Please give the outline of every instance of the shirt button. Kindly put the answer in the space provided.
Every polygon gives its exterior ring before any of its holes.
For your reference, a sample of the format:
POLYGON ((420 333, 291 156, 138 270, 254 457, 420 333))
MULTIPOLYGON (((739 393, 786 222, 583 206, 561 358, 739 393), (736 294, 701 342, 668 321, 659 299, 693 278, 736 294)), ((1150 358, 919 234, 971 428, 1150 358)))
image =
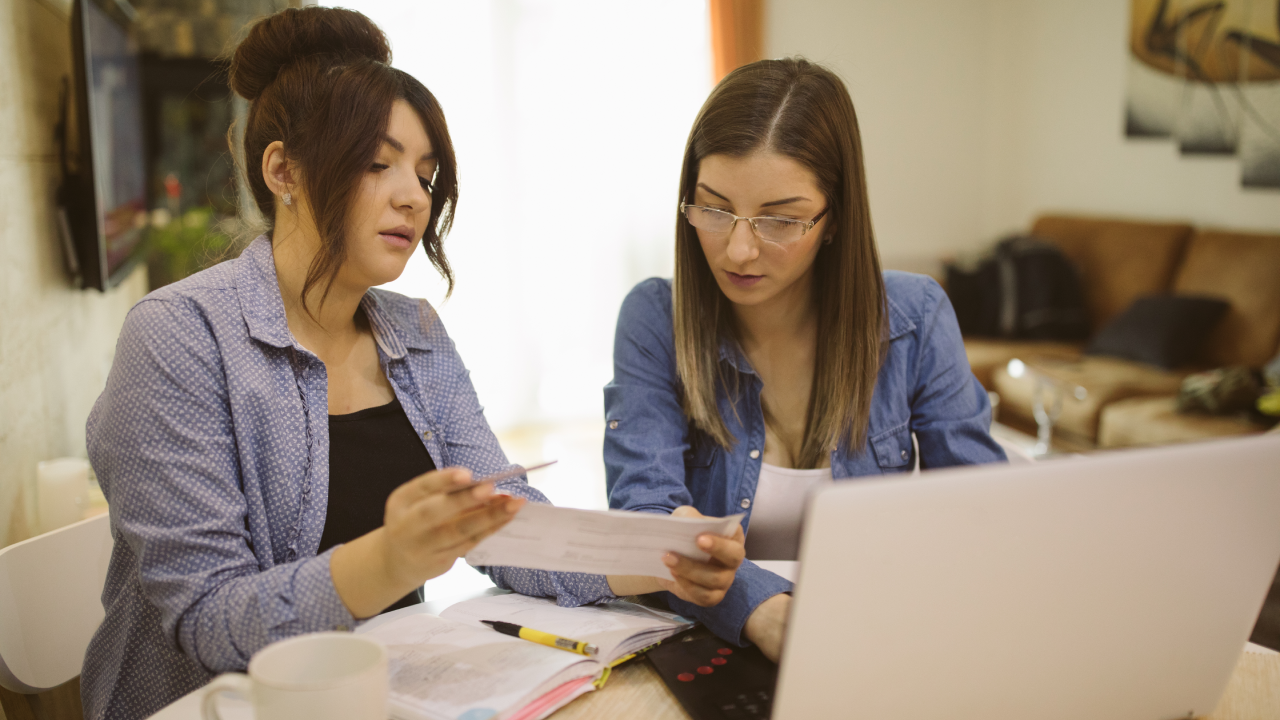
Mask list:
POLYGON ((610 429, 617 429, 617 428, 619 424, 617 420, 613 420, 608 423, 609 430, 610 429))
POLYGON ((751 500, 748 498, 743 498, 740 503, 740 507, 744 509, 749 508, 751 504, 751 500))
POLYGON ((900 452, 901 459, 906 460, 909 458, 909 452, 905 449, 900 452))
POLYGON ((758 459, 760 455, 759 450, 755 449, 750 451, 749 456, 752 459, 758 459))
POLYGON ((341 632, 348 632, 352 629, 348 625, 342 624, 338 624, 340 625, 335 626, 335 630, 341 632))
POLYGON ((433 435, 432 431, 428 430, 423 433, 424 440, 425 439, 430 440, 433 436, 433 435))

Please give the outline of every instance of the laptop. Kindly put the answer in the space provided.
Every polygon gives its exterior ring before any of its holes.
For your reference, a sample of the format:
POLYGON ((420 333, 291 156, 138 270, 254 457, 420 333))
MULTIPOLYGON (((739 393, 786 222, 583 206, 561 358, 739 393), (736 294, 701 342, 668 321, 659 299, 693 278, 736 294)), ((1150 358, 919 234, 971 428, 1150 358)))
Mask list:
POLYGON ((774 720, 820 717, 1016 720, 1170 720, 1212 713, 1240 656, 1280 560, 1280 434, 1155 449, 1118 451, 1018 466, 982 466, 934 471, 920 477, 835 483, 811 499, 800 555, 800 572, 773 705, 774 720))

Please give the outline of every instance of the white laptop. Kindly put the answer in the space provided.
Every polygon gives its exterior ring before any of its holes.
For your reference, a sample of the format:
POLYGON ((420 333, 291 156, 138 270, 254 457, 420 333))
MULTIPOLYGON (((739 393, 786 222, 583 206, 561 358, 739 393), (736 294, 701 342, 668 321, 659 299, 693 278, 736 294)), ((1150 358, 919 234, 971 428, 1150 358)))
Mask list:
POLYGON ((812 498, 800 555, 800 574, 775 697, 774 720, 805 718, 889 718, 1013 720, 1170 720, 1212 713, 1239 658, 1280 561, 1280 434, 1156 449, 1123 451, 1016 466, 982 466, 931 472, 921 477, 836 483, 812 498))

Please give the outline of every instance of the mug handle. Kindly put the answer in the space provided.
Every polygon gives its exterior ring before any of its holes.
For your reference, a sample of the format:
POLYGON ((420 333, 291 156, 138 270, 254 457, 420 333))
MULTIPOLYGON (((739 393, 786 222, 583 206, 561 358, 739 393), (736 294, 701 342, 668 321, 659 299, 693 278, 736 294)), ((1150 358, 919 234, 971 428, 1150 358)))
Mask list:
POLYGON ((247 675, 240 673, 226 673, 217 677, 208 685, 204 688, 201 702, 202 716, 204 720, 221 720, 217 710, 217 697, 224 692, 228 692, 240 695, 246 699, 251 698, 252 682, 247 675))

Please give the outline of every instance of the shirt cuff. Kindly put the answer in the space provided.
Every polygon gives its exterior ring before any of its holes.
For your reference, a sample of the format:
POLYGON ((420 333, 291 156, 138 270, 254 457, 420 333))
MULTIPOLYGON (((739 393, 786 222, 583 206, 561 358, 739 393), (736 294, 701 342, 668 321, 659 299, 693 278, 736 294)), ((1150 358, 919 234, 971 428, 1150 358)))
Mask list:
POLYGON ((337 593, 331 573, 331 554, 340 546, 336 546, 313 558, 302 562, 295 576, 293 597, 303 599, 307 608, 307 616, 304 620, 308 632, 313 632, 333 630, 346 631, 353 630, 359 622, 349 611, 337 593))

